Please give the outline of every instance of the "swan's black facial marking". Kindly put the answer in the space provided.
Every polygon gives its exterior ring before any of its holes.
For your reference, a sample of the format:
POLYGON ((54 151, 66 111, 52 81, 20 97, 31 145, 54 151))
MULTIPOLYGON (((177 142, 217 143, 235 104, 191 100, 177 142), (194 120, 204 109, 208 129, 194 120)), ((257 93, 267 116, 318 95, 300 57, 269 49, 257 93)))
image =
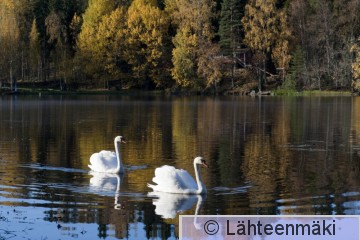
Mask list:
POLYGON ((201 159, 201 164, 205 166, 207 169, 208 167, 208 166, 205 159, 201 159))
POLYGON ((118 142, 122 143, 126 143, 126 141, 124 137, 120 136, 120 138, 118 142))

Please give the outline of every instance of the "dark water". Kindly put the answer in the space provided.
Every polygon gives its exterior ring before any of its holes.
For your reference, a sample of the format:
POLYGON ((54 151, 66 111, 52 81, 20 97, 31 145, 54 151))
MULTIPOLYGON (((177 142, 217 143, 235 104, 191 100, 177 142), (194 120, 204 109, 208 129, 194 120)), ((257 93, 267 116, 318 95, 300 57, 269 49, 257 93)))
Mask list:
POLYGON ((264 97, 260 98, 240 97, 171 97, 87 96, 44 96, 40 97, 18 96, 2 96, 0 100, 0 239, 166 239, 177 238, 179 214, 263 214, 360 214, 360 98, 352 97, 264 97), (206 158, 210 168, 202 171, 208 193, 205 197, 164 194, 154 196, 146 185, 152 178, 156 167, 167 164, 188 170, 193 176, 192 159, 199 154, 206 158), (128 142, 120 147, 126 168, 125 176, 95 174, 89 172, 88 164, 90 155, 103 149, 114 150, 113 140, 116 135, 124 135, 128 142))

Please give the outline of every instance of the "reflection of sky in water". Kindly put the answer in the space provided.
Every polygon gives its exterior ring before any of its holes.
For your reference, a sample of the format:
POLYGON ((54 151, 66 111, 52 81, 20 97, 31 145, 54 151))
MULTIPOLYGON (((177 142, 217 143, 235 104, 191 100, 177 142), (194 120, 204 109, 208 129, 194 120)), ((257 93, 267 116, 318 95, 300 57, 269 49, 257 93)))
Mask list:
POLYGON ((360 177, 360 124, 360 98, 340 97, 300 97, 290 98, 274 97, 258 98, 236 97, 148 97, 112 96, 33 96, 0 97, 0 223, 17 230, 25 229, 36 237, 41 233, 49 239, 76 236, 80 239, 85 232, 97 237, 99 226, 111 236, 132 238, 148 236, 164 237, 177 235, 177 220, 180 212, 192 215, 196 210, 196 202, 184 199, 165 206, 174 210, 168 215, 175 218, 165 219, 155 211, 162 201, 146 194, 152 190, 145 186, 151 181, 156 167, 167 164, 193 172, 192 160, 195 155, 203 155, 211 167, 202 174, 208 190, 207 198, 203 202, 198 214, 360 214, 360 177), (91 185, 88 165, 90 155, 102 149, 113 150, 113 137, 120 134, 126 137, 128 143, 121 148, 126 171, 117 193, 117 178, 99 180, 99 186, 91 185), (63 221, 58 224, 51 214, 65 210, 63 221), (177 208, 177 203, 190 203, 177 208))
POLYGON ((1 218, 0 223, 1 227, 0 234, 5 239, 67 239, 73 238, 76 239, 92 239, 97 236, 98 232, 97 228, 98 228, 97 224, 71 223, 51 222, 44 220, 44 213, 47 209, 36 207, 14 207, 0 206, 0 214, 1 218), (10 231, 3 231, 8 229, 10 231))

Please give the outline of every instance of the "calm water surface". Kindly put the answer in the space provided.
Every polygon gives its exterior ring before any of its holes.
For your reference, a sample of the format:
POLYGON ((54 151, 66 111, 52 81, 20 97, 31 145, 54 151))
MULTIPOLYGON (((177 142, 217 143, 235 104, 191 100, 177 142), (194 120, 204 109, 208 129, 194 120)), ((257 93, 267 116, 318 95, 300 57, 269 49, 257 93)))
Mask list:
POLYGON ((360 214, 360 98, 354 97, 179 97, 75 96, 1 96, 0 101, 0 239, 174 239, 178 237, 178 226, 179 214, 340 214, 360 214), (151 181, 156 167, 167 164, 188 170, 193 175, 192 159, 199 154, 207 159, 210 168, 202 171, 208 194, 203 197, 151 193, 145 184, 151 181), (116 135, 124 135, 128 142, 120 147, 126 170, 125 176, 97 174, 89 172, 88 164, 90 155, 103 149, 114 150, 113 140, 116 135))

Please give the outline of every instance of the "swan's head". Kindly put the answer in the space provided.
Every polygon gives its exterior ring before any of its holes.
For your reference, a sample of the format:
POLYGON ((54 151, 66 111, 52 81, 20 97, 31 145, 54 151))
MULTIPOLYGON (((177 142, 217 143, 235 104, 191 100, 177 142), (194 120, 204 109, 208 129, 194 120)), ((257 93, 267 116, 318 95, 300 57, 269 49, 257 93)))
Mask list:
POLYGON ((118 136, 115 138, 115 142, 122 143, 126 143, 125 138, 122 136, 118 136))
POLYGON ((205 166, 207 169, 208 167, 208 166, 205 159, 203 157, 199 156, 194 159, 194 164, 197 164, 205 166))

